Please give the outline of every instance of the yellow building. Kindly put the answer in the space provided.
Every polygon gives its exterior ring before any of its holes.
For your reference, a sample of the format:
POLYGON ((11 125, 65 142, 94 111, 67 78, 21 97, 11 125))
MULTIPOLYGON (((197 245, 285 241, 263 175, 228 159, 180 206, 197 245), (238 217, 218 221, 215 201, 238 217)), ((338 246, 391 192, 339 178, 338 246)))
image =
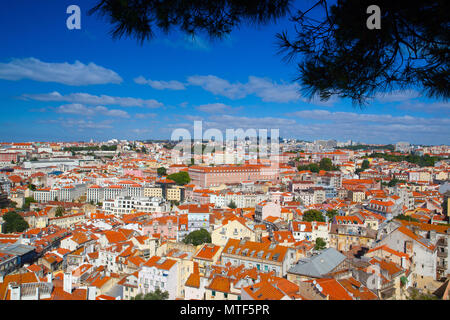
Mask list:
POLYGON ((255 231, 251 230, 245 223, 244 219, 237 217, 232 218, 224 221, 222 225, 212 231, 211 235, 212 243, 219 246, 225 246, 229 239, 235 239, 240 240, 248 237, 250 241, 257 241, 255 231))
POLYGON ((158 187, 145 187, 144 190, 144 197, 158 197, 162 198, 163 196, 162 188, 158 187))

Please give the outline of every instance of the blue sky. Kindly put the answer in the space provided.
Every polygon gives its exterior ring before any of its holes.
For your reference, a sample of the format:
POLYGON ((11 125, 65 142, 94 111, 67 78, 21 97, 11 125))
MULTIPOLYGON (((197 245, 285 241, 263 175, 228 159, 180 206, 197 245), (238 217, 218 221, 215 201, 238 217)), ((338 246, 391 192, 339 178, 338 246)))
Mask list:
POLYGON ((233 31, 226 40, 210 42, 207 37, 200 35, 194 40, 176 32, 158 37, 141 45, 134 39, 113 40, 109 33, 111 26, 102 17, 86 15, 95 2, 76 0, 47 0, 35 1, 18 0, 8 3, 7 9, 0 12, 0 141, 66 141, 120 139, 167 139, 175 128, 192 128, 194 120, 202 120, 204 128, 216 128, 225 132, 226 128, 280 129, 280 136, 310 140, 319 139, 354 140, 369 143, 392 143, 403 141, 420 144, 450 144, 449 103, 423 98, 417 91, 398 92, 376 99, 364 109, 354 108, 349 101, 334 99, 325 103, 318 100, 310 101, 301 96, 298 85, 292 81, 296 75, 296 63, 285 63, 277 52, 275 33, 293 28, 286 19, 265 27, 245 26, 233 31), (66 7, 76 3, 81 9, 81 30, 67 30, 66 25, 66 7))

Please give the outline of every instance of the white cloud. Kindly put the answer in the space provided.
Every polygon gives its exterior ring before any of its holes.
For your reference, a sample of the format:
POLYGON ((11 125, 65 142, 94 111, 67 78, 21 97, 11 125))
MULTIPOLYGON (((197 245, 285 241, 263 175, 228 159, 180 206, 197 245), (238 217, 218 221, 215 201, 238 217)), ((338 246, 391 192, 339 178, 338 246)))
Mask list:
POLYGON ((169 89, 172 90, 184 90, 186 89, 183 83, 180 82, 175 80, 165 81, 160 81, 148 79, 146 79, 142 76, 140 76, 134 79, 135 83, 143 85, 148 85, 153 88, 159 90, 169 89))
POLYGON ((26 94, 22 95, 23 98, 35 100, 40 101, 53 101, 85 104, 94 105, 116 105, 124 107, 140 107, 155 108, 163 106, 163 104, 153 99, 144 100, 144 99, 128 97, 116 97, 112 96, 104 95, 97 96, 86 93, 73 93, 66 95, 62 95, 58 92, 53 92, 46 94, 26 94))
POLYGON ((109 129, 113 128, 111 120, 107 120, 99 122, 100 121, 96 121, 81 119, 65 119, 59 118, 61 119, 56 119, 46 120, 42 122, 44 123, 53 124, 62 126, 63 127, 67 127, 72 128, 74 127, 78 129, 109 129))
POLYGON ((55 82, 74 86, 98 84, 116 83, 120 83, 124 80, 115 72, 92 63, 86 65, 77 60, 72 64, 66 62, 62 63, 53 63, 43 62, 35 58, 26 58, 22 59, 14 59, 8 63, 0 63, 0 79, 11 80, 15 81, 23 79, 28 79, 43 82, 55 82))
POLYGON ((298 118, 328 121, 336 121, 344 123, 352 123, 359 122, 364 123, 373 122, 385 124, 392 123, 411 125, 419 123, 431 125, 436 124, 450 124, 450 119, 444 118, 431 118, 415 117, 407 115, 401 116, 394 116, 387 114, 368 114, 348 112, 331 112, 327 110, 305 110, 287 114, 298 118))
POLYGON ((139 113, 135 114, 135 117, 139 119, 153 118, 157 116, 157 114, 155 113, 139 113))
POLYGON ((426 103, 415 101, 414 102, 408 101, 398 106, 397 108, 403 110, 414 111, 430 113, 439 113, 443 112, 448 114, 450 111, 450 103, 446 102, 440 102, 426 103))
POLYGON ((226 105, 222 103, 210 103, 212 104, 207 104, 201 105, 196 107, 196 109, 202 112, 215 114, 219 113, 223 113, 232 112, 233 110, 234 109, 230 106, 226 105))
POLYGON ((380 93, 376 94, 375 99, 383 103, 398 102, 405 101, 419 97, 419 93, 417 91, 413 90, 395 90, 389 93, 380 93))
POLYGON ((387 114, 366 114, 350 112, 331 112, 327 110, 305 110, 287 114, 296 117, 300 120, 314 120, 314 123, 303 123, 289 128, 289 132, 296 137, 305 137, 313 139, 339 139, 346 140, 350 139, 372 143, 393 143, 399 141, 406 140, 415 143, 435 144, 438 143, 448 143, 450 135, 450 119, 446 118, 435 118, 415 117, 407 115, 401 116, 394 116, 387 114))
POLYGON ((55 109, 57 113, 69 114, 73 114, 87 116, 101 115, 114 117, 129 118, 129 114, 123 110, 113 109, 109 109, 103 106, 89 107, 82 104, 68 104, 66 105, 62 105, 55 109))
POLYGON ((233 99, 238 99, 243 98, 251 94, 253 94, 259 97, 264 101, 269 102, 291 102, 299 100, 301 97, 299 93, 299 85, 295 83, 291 84, 283 83, 279 84, 267 78, 262 78, 253 76, 249 76, 247 84, 238 82, 232 83, 226 80, 213 75, 201 76, 202 75, 188 76, 188 83, 191 85, 200 86, 205 90, 217 95, 221 95, 233 99))

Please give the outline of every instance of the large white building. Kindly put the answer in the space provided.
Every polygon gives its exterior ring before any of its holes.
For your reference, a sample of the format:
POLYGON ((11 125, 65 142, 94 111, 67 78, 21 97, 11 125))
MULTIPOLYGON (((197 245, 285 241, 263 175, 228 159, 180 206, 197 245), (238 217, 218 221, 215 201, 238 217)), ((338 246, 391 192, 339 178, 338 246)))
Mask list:
POLYGON ((33 198, 38 202, 45 202, 58 200, 59 201, 70 201, 75 200, 82 196, 86 193, 86 184, 78 184, 76 185, 70 185, 62 187, 61 188, 57 187, 38 189, 33 192, 33 198))
POLYGON ((178 274, 177 270, 178 266, 178 262, 175 260, 157 256, 153 256, 144 264, 138 274, 138 292, 144 294, 155 291, 158 287, 162 291, 167 291, 169 294, 168 300, 174 300, 177 296, 177 286, 178 274))
POLYGON ((166 212, 170 209, 170 205, 164 202, 162 198, 152 197, 154 198, 146 197, 140 197, 138 198, 126 196, 116 197, 114 200, 105 200, 103 203, 103 209, 105 213, 110 214, 118 215, 129 214, 133 212, 137 212, 158 213, 166 212))

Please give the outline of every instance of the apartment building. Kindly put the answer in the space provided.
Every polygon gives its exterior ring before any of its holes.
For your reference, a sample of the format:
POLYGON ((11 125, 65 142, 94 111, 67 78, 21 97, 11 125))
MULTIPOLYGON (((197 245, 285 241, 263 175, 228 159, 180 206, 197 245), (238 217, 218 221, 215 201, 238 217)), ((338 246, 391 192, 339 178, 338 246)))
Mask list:
POLYGON ((203 188, 213 186, 218 186, 227 183, 240 183, 244 181, 270 181, 276 179, 279 175, 279 170, 280 169, 262 165, 249 165, 233 166, 229 165, 229 166, 203 167, 205 166, 190 166, 188 172, 193 184, 203 188))
POLYGON ((247 268, 255 268, 264 272, 274 271, 275 275, 280 277, 284 276, 292 264, 295 263, 295 253, 293 249, 273 243, 262 243, 250 241, 246 239, 241 240, 233 239, 229 239, 224 248, 221 255, 222 264, 226 265, 228 262, 235 266, 239 265, 243 265, 247 268))
POLYGON ((110 214, 119 215, 129 214, 133 212, 138 212, 159 213, 166 212, 170 209, 168 204, 164 202, 161 198, 148 198, 144 197, 138 198, 126 196, 124 197, 118 197, 113 200, 105 200, 102 205, 102 208, 106 214, 110 214))

